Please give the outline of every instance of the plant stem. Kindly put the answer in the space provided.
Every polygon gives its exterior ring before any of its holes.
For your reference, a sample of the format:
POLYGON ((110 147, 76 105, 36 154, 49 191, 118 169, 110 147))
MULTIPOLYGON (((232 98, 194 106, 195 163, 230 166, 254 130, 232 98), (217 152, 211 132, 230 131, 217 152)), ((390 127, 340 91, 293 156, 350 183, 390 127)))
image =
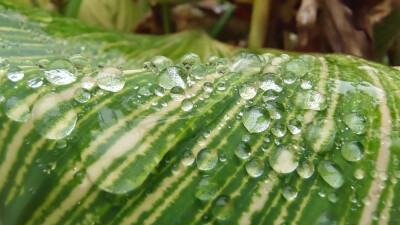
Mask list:
POLYGON ((162 4, 161 7, 162 21, 163 25, 164 33, 170 33, 172 32, 172 28, 171 13, 170 6, 165 4, 162 4))
POLYGON ((253 10, 252 14, 250 31, 249 38, 249 47, 252 48, 259 48, 263 47, 263 45, 265 38, 267 34, 268 20, 269 16, 270 0, 254 0, 253 6, 253 10))
POLYGON ((228 7, 227 8, 216 24, 213 27, 209 33, 210 36, 214 38, 218 36, 218 35, 221 31, 229 19, 236 8, 236 5, 228 3, 227 2, 228 7))

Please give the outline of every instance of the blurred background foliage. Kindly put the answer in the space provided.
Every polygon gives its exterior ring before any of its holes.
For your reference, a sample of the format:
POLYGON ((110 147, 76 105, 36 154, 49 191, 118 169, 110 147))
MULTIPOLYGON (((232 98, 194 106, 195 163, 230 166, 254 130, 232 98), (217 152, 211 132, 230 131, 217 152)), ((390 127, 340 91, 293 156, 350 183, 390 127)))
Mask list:
POLYGON ((196 29, 204 30, 212 37, 223 42, 239 47, 260 48, 272 48, 290 51, 307 52, 342 53, 354 55, 392 65, 400 65, 400 0, 13 0, 22 4, 34 7, 40 7, 63 16, 76 18, 89 24, 101 26, 110 29, 127 32, 158 35, 196 29))

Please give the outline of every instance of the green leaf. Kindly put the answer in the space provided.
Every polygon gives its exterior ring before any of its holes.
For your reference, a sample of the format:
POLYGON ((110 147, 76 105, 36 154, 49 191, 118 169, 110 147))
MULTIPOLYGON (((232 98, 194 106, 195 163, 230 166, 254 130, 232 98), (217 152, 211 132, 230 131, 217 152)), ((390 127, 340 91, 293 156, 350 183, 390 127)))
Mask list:
POLYGON ((193 31, 165 36, 131 35, 89 26, 73 19, 61 18, 36 9, 25 9, 5 1, 0 1, 0 223, 9 225, 20 224, 301 224, 398 224, 400 220, 399 208, 400 188, 400 139, 399 135, 400 85, 399 72, 389 67, 350 56, 283 54, 275 51, 262 54, 244 52, 211 39, 202 31, 193 31))

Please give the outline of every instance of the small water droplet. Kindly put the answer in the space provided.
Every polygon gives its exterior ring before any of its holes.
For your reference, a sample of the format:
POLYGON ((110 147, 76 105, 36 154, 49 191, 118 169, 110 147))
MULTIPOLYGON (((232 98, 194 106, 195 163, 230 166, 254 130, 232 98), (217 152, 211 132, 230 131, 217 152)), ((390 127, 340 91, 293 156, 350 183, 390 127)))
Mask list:
POLYGON ((193 107, 193 103, 190 101, 192 100, 186 99, 182 101, 181 105, 181 109, 184 111, 190 111, 193 107))
POLYGON ((246 170, 247 172, 250 176, 255 178, 260 176, 263 174, 264 170, 264 163, 261 159, 257 158, 251 158, 246 164, 246 170))
POLYGON ((306 179, 312 176, 314 172, 314 166, 312 162, 310 161, 302 161, 299 165, 296 170, 300 177, 306 179))
POLYGON ((247 76, 251 76, 260 73, 262 68, 263 63, 261 59, 262 57, 256 54, 247 52, 242 52, 235 54, 231 59, 229 63, 229 71, 232 72, 238 73, 247 76))
POLYGON ((237 157, 241 159, 245 159, 249 157, 251 153, 251 149, 249 145, 245 142, 240 142, 235 150, 235 152, 234 152, 237 157))
POLYGON ((358 168, 353 172, 353 174, 354 178, 358 180, 362 180, 364 177, 364 171, 362 169, 358 168))
POLYGON ((336 193, 333 192, 328 195, 328 200, 333 203, 336 203, 338 200, 339 199, 336 193))
POLYGON ((281 75, 282 80, 287 84, 291 84, 295 83, 298 79, 298 78, 293 72, 287 71, 285 72, 281 75))
POLYGON ((257 106, 253 106, 245 111, 242 118, 243 123, 247 130, 251 133, 260 133, 264 131, 268 128, 270 124, 270 120, 269 113, 265 110, 262 108, 257 106))
POLYGON ((206 171, 213 169, 216 165, 218 161, 218 155, 216 151, 213 151, 207 148, 203 149, 197 154, 196 161, 197 167, 199 170, 206 171))
POLYGON ((365 117, 359 115, 355 113, 350 113, 343 116, 343 122, 355 133, 361 135, 359 134, 364 134, 366 130, 366 122, 365 117))
POLYGON ((278 97, 278 92, 277 92, 273 90, 268 90, 264 92, 263 97, 263 101, 266 102, 271 101, 275 101, 278 97))
POLYGON ((206 176, 202 178, 195 190, 195 197, 203 201, 209 200, 213 198, 217 192, 218 190, 218 185, 212 181, 211 181, 210 177, 206 176))
POLYGON ((19 67, 15 66, 13 66, 9 68, 6 74, 7 78, 11 81, 16 82, 24 78, 24 74, 23 70, 19 67))
POLYGON ((257 93, 257 91, 256 87, 252 84, 248 83, 244 83, 242 87, 239 90, 240 96, 246 100, 253 99, 257 93))
POLYGON ((288 61, 285 66, 285 70, 291 72, 293 72, 296 76, 301 77, 302 77, 306 75, 309 69, 309 68, 308 64, 301 59, 297 58, 296 58, 288 61))
POLYGON ((302 81, 301 85, 300 85, 302 89, 307 90, 311 89, 313 86, 311 82, 312 81, 306 80, 302 80, 302 81))
POLYGON ((74 128, 77 120, 77 115, 74 109, 71 104, 67 101, 65 101, 61 95, 53 93, 49 93, 44 96, 36 102, 34 106, 32 111, 34 127, 41 135, 49 139, 61 139, 66 136, 70 134, 74 128))
POLYGON ((234 207, 232 202, 228 196, 220 195, 222 196, 218 196, 213 203, 212 210, 211 210, 214 217, 218 219, 219 220, 225 220, 228 218, 229 218, 233 211, 234 207))
POLYGON ((161 71, 157 78, 158 82, 158 84, 162 87, 166 89, 171 89, 174 87, 178 86, 182 88, 186 88, 186 84, 185 81, 187 80, 187 76, 186 72, 182 69, 178 67, 173 66, 165 69, 161 71))
POLYGON ((11 97, 6 99, 3 106, 5 113, 11 120, 19 122, 26 122, 29 118, 31 114, 30 113, 29 107, 24 100, 19 99, 18 97, 13 96, 11 97))
POLYGON ((222 91, 226 90, 225 82, 219 82, 217 85, 217 89, 218 91, 222 91))
POLYGON ((293 134, 293 135, 298 134, 301 132, 302 125, 300 121, 296 119, 293 119, 289 121, 287 125, 288 130, 293 134))
POLYGON ((169 67, 173 66, 173 61, 170 59, 164 56, 156 56, 151 60, 150 65, 150 67, 153 72, 157 74, 161 72, 163 70, 169 67))
POLYGON ((170 97, 175 101, 181 101, 186 98, 185 90, 181 87, 180 86, 177 86, 173 87, 170 91, 170 97))
POLYGON ((81 87, 88 90, 92 90, 95 87, 96 83, 96 79, 93 78, 89 76, 86 76, 81 79, 81 87))
POLYGON ((191 70, 190 68, 190 73, 195 79, 200 80, 204 78, 207 74, 207 67, 204 65, 199 63, 197 64, 192 65, 191 70))
POLYGON ((74 99, 80 103, 84 103, 88 101, 90 99, 91 95, 89 92, 82 88, 79 88, 75 90, 74 95, 74 99))
POLYGON ((242 136, 242 141, 244 142, 248 142, 250 139, 251 138, 249 134, 246 134, 242 136))
POLYGON ((188 69, 192 67, 192 65, 201 63, 201 59, 200 58, 197 54, 193 53, 187 53, 189 54, 185 54, 180 60, 183 65, 184 65, 186 69, 188 69))
POLYGON ((321 111, 327 108, 325 96, 319 92, 314 90, 306 90, 304 91, 300 91, 297 95, 295 101, 296 107, 297 105, 300 109, 311 110, 321 111))
POLYGON ((263 76, 261 85, 260 86, 261 89, 265 91, 272 90, 277 91, 275 92, 280 92, 283 90, 282 85, 282 81, 280 77, 275 74, 271 73, 265 73, 263 76))
POLYGON ((294 148, 290 146, 290 147, 283 146, 273 150, 269 159, 270 166, 277 172, 282 173, 290 173, 295 170, 298 166, 299 162, 299 159, 298 154, 294 148))
POLYGON ((272 134, 276 136, 277 137, 282 137, 286 134, 287 130, 286 126, 285 124, 280 122, 276 122, 272 127, 271 130, 272 134))
POLYGON ((217 63, 219 59, 219 57, 217 56, 210 56, 206 61, 208 66, 209 65, 215 66, 217 63))
POLYGON ((195 157, 193 153, 191 152, 193 151, 188 150, 184 152, 183 157, 181 163, 186 166, 188 166, 192 165, 195 159, 195 157))
POLYGON ((43 69, 47 67, 50 62, 48 59, 42 59, 38 61, 38 66, 43 69))
POLYGON ((278 119, 282 118, 283 114, 284 111, 285 113, 285 108, 281 102, 277 101, 268 101, 265 106, 269 113, 272 119, 278 119))
POLYGON ((330 186, 334 188, 338 188, 342 186, 344 182, 344 179, 341 173, 332 162, 328 161, 321 161, 318 166, 317 168, 318 172, 326 183, 330 185, 330 186))
POLYGON ((229 68, 225 65, 224 64, 220 65, 217 65, 216 69, 216 73, 220 75, 222 75, 226 73, 228 69, 229 68))
POLYGON ((361 160, 363 157, 363 146, 357 141, 351 141, 353 142, 348 142, 344 144, 343 145, 341 148, 341 153, 344 159, 348 160, 346 161, 355 162, 361 160))
POLYGON ((69 60, 70 62, 79 67, 84 67, 88 65, 88 62, 86 58, 85 58, 80 54, 76 54, 71 56, 70 55, 69 60))
POLYGON ((208 93, 212 92, 213 88, 213 84, 210 82, 206 82, 203 84, 203 88, 205 92, 210 92, 208 93))
POLYGON ((283 197, 288 201, 292 201, 296 198, 298 194, 297 190, 294 190, 296 189, 290 186, 286 186, 283 190, 282 193, 283 197))
POLYGON ((106 90, 112 92, 118 92, 122 90, 125 84, 125 77, 121 70, 115 67, 106 67, 99 71, 97 75, 97 84, 101 89, 106 90))
POLYGON ((53 84, 58 85, 64 85, 69 84, 73 82, 77 79, 76 70, 75 66, 70 62, 68 60, 60 59, 49 63, 44 72, 45 74, 46 80, 53 84))
POLYGON ((28 86, 32 88, 37 88, 42 86, 43 84, 43 80, 44 80, 43 76, 44 74, 42 70, 38 71, 37 71, 30 75, 29 78, 26 83, 27 83, 28 86))

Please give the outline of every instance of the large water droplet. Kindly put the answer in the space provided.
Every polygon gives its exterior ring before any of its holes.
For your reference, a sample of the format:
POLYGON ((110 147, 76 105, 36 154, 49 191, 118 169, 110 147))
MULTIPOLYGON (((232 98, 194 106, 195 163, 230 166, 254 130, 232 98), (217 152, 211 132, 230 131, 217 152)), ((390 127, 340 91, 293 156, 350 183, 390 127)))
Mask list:
POLYGON ((300 177, 306 179, 312 176, 314 172, 315 169, 313 163, 310 161, 302 161, 299 165, 296 170, 300 177))
POLYGON ((14 82, 18 81, 24 78, 24 74, 23 70, 19 67, 15 66, 11 67, 10 67, 7 72, 6 75, 8 79, 14 82))
POLYGON ((25 122, 29 119, 30 115, 30 112, 29 107, 26 103, 26 102, 22 100, 17 97, 13 96, 14 97, 7 98, 4 103, 3 108, 5 112, 6 115, 12 120, 19 122, 25 122))
POLYGON ((227 196, 221 195, 223 196, 218 196, 213 203, 212 210, 212 214, 219 220, 225 220, 230 217, 234 209, 233 204, 229 197, 227 196))
POLYGON ((258 55, 253 53, 246 52, 242 52, 237 54, 232 57, 229 63, 229 68, 230 72, 234 72, 248 76, 250 76, 255 74, 259 74, 261 71, 263 63, 261 60, 261 56, 258 55))
POLYGON ((239 89, 239 93, 241 97, 247 100, 252 99, 254 98, 257 93, 257 91, 256 87, 252 84, 248 83, 244 83, 242 87, 239 89))
POLYGON ((184 65, 186 69, 189 69, 192 65, 196 64, 201 63, 201 59, 200 58, 197 54, 193 53, 187 53, 189 54, 185 54, 181 59, 181 63, 184 65))
POLYGON ((190 111, 193 107, 193 103, 190 101, 192 100, 186 99, 182 101, 181 105, 181 109, 184 111, 190 111))
POLYGON ((173 61, 170 59, 164 56, 156 56, 151 60, 150 65, 150 67, 153 72, 157 74, 161 72, 163 70, 169 67, 173 66, 173 61))
POLYGON ((338 169, 334 166, 332 162, 328 161, 321 161, 318 166, 317 168, 318 172, 325 181, 326 182, 332 187, 334 188, 338 188, 341 187, 344 182, 343 176, 342 175, 338 169))
POLYGON ((260 176, 263 174, 264 170, 264 163, 261 159, 257 158, 251 158, 246 164, 246 170, 249 175, 255 178, 260 176))
POLYGON ((218 186, 216 183, 212 182, 210 178, 207 176, 202 178, 195 190, 195 194, 196 198, 201 199, 199 200, 205 201, 213 198, 217 192, 218 190, 218 186))
POLYGON ((319 92, 314 90, 307 90, 303 91, 300 91, 297 95, 295 101, 296 106, 297 106, 301 109, 313 110, 320 111, 326 109, 327 106, 325 96, 319 92))
POLYGON ((212 92, 213 88, 213 84, 210 82, 205 82, 203 86, 204 91, 207 92, 212 92))
POLYGON ((199 170, 206 171, 213 169, 216 165, 218 161, 218 155, 216 151, 213 151, 207 148, 203 149, 198 153, 196 160, 197 167, 199 170))
POLYGON ((353 162, 361 160, 363 157, 363 146, 357 141, 351 141, 353 142, 348 142, 344 144, 343 145, 341 148, 341 153, 344 159, 345 159, 348 161, 353 162))
POLYGON ((270 123, 270 117, 268 112, 262 108, 257 106, 253 106, 245 111, 242 118, 243 123, 247 130, 251 133, 259 133, 264 131, 269 127, 270 123))
POLYGON ((112 92, 118 92, 122 90, 125 84, 125 77, 121 70, 115 67, 106 67, 101 70, 97 75, 97 84, 101 89, 106 90, 112 92))
POLYGON ((289 72, 293 72, 296 76, 301 77, 305 76, 309 69, 309 68, 308 64, 301 59, 296 58, 288 61, 285 66, 285 70, 289 72))
POLYGON ((290 173, 296 169, 299 163, 299 159, 298 154, 294 148, 292 147, 287 147, 283 146, 276 149, 273 149, 273 151, 269 159, 270 166, 277 172, 282 173, 290 173))
POLYGON ((282 86, 282 82, 280 77, 275 74, 271 73, 267 73, 263 75, 262 82, 260 86, 261 89, 265 91, 269 90, 273 90, 277 92, 281 92, 283 90, 282 86))
POLYGON ((69 84, 73 82, 77 79, 76 70, 75 66, 70 62, 68 60, 60 59, 61 60, 56 60, 52 62, 47 66, 46 71, 44 71, 46 79, 51 83, 57 85, 64 85, 69 84))
POLYGON ((34 127, 41 135, 49 139, 60 139, 66 136, 71 133, 75 126, 77 119, 77 115, 71 104, 63 99, 61 95, 53 93, 51 93, 44 96, 38 101, 35 104, 32 111, 34 127))
POLYGON ((285 72, 281 75, 282 80, 287 84, 291 84, 297 81, 298 79, 298 77, 292 72, 287 71, 285 72))
POLYGON ((192 165, 195 159, 195 157, 193 153, 191 152, 193 151, 188 150, 184 152, 183 157, 181 163, 184 165, 188 166, 192 165))
POLYGON ((206 61, 207 65, 214 66, 218 63, 219 57, 217 56, 210 56, 206 61))
POLYGON ((74 95, 74 99, 80 103, 84 103, 88 101, 90 99, 91 95, 89 92, 82 88, 79 88, 75 90, 74 95))
POLYGON ((177 86, 173 87, 170 91, 170 97, 175 101, 181 101, 186 98, 185 90, 182 87, 177 86))
POLYGON ((196 79, 200 80, 204 78, 207 74, 207 67, 204 65, 200 63, 199 64, 195 64, 191 67, 190 72, 191 76, 192 76, 196 79))
POLYGON ((235 152, 234 152, 237 157, 241 159, 245 159, 249 157, 251 153, 251 149, 249 145, 245 142, 240 142, 235 150, 235 152))
POLYGON ((285 108, 283 104, 281 102, 277 101, 268 101, 266 104, 266 108, 268 111, 272 119, 279 119, 283 116, 283 112, 285 112, 285 108))
POLYGON ((178 67, 172 66, 174 67, 169 67, 161 71, 157 78, 158 82, 158 84, 162 87, 166 89, 171 89, 176 86, 178 86, 184 88, 186 87, 186 83, 184 82, 188 79, 187 78, 186 72, 182 69, 178 67))
POLYGON ((350 113, 343 116, 343 122, 355 133, 361 135, 359 134, 364 134, 366 130, 366 122, 365 117, 359 115, 355 113, 350 113))

